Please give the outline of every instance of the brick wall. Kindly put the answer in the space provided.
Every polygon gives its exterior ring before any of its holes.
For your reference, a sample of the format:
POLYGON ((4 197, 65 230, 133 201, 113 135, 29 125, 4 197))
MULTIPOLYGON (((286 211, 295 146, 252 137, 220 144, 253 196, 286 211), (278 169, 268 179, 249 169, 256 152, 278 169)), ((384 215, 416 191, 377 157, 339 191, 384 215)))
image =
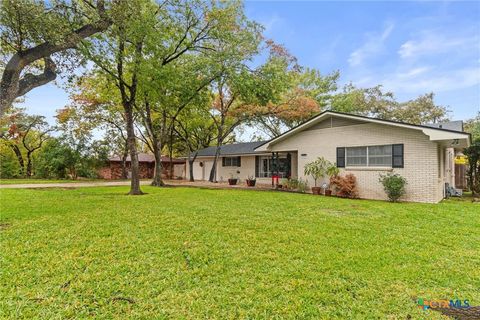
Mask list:
POLYGON ((368 123, 332 128, 304 131, 276 144, 272 147, 273 151, 292 150, 298 150, 298 169, 299 177, 308 180, 311 187, 313 183, 312 178, 303 176, 303 169, 306 163, 314 160, 318 157, 324 157, 332 162, 336 162, 336 147, 347 147, 392 144, 404 143, 404 168, 387 169, 355 168, 342 169, 342 174, 353 173, 357 178, 359 193, 361 198, 387 200, 382 184, 378 181, 379 174, 389 172, 397 172, 407 179, 406 195, 402 200, 420 202, 439 202, 443 197, 443 174, 439 174, 439 154, 443 153, 438 144, 429 140, 428 136, 417 130, 400 128, 379 124, 368 123))

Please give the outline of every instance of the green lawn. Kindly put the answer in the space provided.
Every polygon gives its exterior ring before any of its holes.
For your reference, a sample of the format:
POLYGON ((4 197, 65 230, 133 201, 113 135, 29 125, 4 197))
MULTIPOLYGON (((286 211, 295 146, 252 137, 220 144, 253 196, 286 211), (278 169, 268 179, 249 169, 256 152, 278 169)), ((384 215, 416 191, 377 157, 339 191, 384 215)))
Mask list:
POLYGON ((480 204, 451 200, 437 205, 419 204, 392 204, 378 201, 350 200, 290 193, 237 190, 214 190, 187 188, 142 188, 149 194, 142 196, 126 196, 127 187, 104 187, 71 189, 0 189, 1 213, 1 270, 0 317, 14 319, 49 319, 94 317, 101 319, 228 318, 395 319, 441 319, 440 312, 418 310, 413 299, 419 297, 430 299, 468 299, 471 305, 480 305, 480 204))
POLYGON ((104 181, 106 180, 96 179, 81 179, 77 180, 61 179, 0 179, 0 185, 21 184, 33 184, 54 183, 68 183, 85 182, 104 181))

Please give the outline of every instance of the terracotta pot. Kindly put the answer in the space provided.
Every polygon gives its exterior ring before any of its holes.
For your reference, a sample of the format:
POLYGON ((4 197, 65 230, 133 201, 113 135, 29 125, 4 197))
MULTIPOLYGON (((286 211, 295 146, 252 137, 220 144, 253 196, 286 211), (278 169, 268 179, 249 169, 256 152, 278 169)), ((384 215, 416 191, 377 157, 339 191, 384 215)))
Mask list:
POLYGON ((239 179, 228 179, 229 186, 230 185, 236 185, 238 180, 239 179))
POLYGON ((254 187, 256 183, 256 180, 253 179, 253 180, 248 179, 246 180, 247 186, 252 187, 254 187))
POLYGON ((318 195, 322 194, 321 193, 321 187, 312 187, 311 189, 313 194, 318 195))
POLYGON ((331 196, 332 194, 332 190, 327 189, 326 191, 325 189, 325 195, 327 196, 331 196))

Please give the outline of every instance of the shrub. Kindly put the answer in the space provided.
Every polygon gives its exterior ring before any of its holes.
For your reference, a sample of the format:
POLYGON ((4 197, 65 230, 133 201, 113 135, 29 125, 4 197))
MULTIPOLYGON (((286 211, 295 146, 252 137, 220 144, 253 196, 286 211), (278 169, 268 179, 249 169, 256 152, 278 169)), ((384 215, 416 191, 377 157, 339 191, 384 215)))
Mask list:
POLYGON ((286 180, 284 184, 285 185, 287 186, 287 189, 292 190, 296 190, 298 187, 298 179, 292 178, 287 180, 286 180))
POLYGON ((397 202, 401 196, 405 195, 405 187, 407 183, 406 179, 400 175, 396 174, 389 173, 385 175, 381 174, 379 180, 382 184, 387 195, 390 201, 397 202))
POLYGON ((308 188, 308 184, 307 181, 300 179, 298 179, 297 182, 297 191, 303 193, 305 193, 308 188))
POLYGON ((347 198, 358 198, 358 193, 356 181, 356 177, 352 174, 348 174, 344 177, 338 175, 331 177, 331 185, 333 185, 337 196, 347 198))
POLYGON ((17 159, 11 150, 9 150, 6 146, 0 145, 0 178, 16 178, 21 177, 22 170, 21 169, 17 159))
POLYGON ((464 150, 464 154, 467 156, 468 162, 467 176, 468 184, 470 191, 475 195, 480 194, 480 139, 475 141, 472 145, 464 150))

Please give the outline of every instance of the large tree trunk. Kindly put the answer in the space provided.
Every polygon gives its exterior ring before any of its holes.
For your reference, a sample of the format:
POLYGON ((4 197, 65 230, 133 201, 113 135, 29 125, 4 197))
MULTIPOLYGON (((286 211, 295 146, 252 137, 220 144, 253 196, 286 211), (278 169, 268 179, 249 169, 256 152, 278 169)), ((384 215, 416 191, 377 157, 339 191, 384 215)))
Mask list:
POLYGON ((25 165, 23 157, 21 152, 18 146, 16 145, 11 145, 11 148, 14 152, 17 158, 17 160, 19 164, 21 172, 21 175, 24 176, 25 174, 25 165))
POLYGON ((151 184, 153 186, 155 186, 160 187, 165 185, 162 179, 162 173, 161 152, 161 147, 155 142, 153 142, 154 155, 155 159, 155 167, 153 180, 151 184))
POLYGON ((124 106, 126 119, 127 129, 127 138, 128 148, 130 153, 131 167, 131 186, 129 194, 132 195, 139 195, 143 194, 140 188, 139 166, 137 150, 136 145, 136 139, 134 129, 134 123, 132 106, 129 104, 124 106))
POLYGON ((30 178, 32 175, 32 165, 31 152, 27 152, 27 159, 26 174, 27 178, 30 178))
POLYGON ((194 182, 194 173, 193 168, 194 162, 197 156, 198 152, 195 152, 195 154, 192 158, 190 152, 188 157, 189 169, 189 178, 190 182, 194 182))
POLYGON ((128 179, 127 166, 128 148, 128 139, 125 143, 125 148, 124 148, 121 160, 123 161, 121 163, 122 167, 122 179, 128 179))
POLYGON ((215 155, 212 167, 210 172, 209 181, 212 182, 217 182, 216 176, 217 172, 216 173, 217 162, 219 155, 220 149, 220 145, 218 142, 216 149, 215 155))

